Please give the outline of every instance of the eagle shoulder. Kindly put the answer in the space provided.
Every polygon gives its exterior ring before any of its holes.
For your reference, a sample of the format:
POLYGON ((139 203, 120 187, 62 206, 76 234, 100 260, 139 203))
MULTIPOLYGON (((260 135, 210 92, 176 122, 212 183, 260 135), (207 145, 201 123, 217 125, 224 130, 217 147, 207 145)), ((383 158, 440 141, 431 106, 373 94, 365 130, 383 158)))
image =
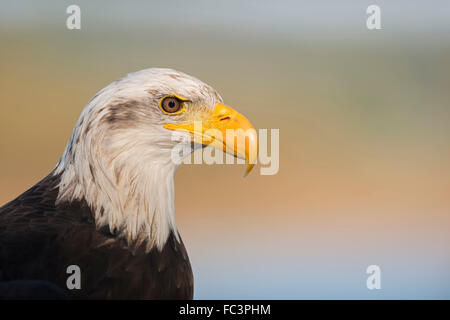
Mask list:
POLYGON ((146 252, 144 244, 137 248, 132 248, 123 240, 110 233, 106 227, 98 231, 91 211, 85 201, 77 201, 55 205, 58 192, 59 177, 51 174, 15 199, 0 208, 0 281, 31 280, 48 281, 65 290, 68 276, 67 269, 70 265, 79 265, 81 273, 81 289, 69 290, 70 295, 75 298, 90 299, 191 299, 193 295, 193 276, 187 253, 182 240, 178 241, 172 232, 161 252, 154 247, 150 252, 146 252))

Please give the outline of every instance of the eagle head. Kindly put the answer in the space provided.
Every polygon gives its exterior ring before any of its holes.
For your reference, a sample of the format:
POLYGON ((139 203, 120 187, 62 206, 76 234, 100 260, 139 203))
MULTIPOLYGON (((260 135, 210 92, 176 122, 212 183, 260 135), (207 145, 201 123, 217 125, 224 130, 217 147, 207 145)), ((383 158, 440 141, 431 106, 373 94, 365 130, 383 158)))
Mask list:
POLYGON ((97 227, 108 226, 111 232, 125 238, 131 243, 141 243, 145 241, 149 250, 156 246, 160 251, 172 231, 178 239, 178 233, 175 221, 174 194, 174 174, 179 164, 173 157, 175 147, 185 143, 191 152, 200 147, 209 146, 220 149, 236 157, 247 159, 247 174, 254 165, 257 155, 257 135, 252 125, 243 115, 223 104, 222 98, 212 87, 189 75, 171 69, 151 68, 129 74, 105 87, 92 98, 82 112, 63 154, 54 171, 54 175, 61 175, 57 203, 85 200, 94 214, 97 227), (235 130, 233 136, 226 136, 229 129, 235 130))

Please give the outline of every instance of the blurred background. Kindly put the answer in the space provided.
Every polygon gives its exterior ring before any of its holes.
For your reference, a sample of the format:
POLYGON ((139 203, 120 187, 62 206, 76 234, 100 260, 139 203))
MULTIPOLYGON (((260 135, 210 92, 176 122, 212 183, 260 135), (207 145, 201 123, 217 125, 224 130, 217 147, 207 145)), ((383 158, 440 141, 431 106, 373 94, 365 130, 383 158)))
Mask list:
POLYGON ((177 222, 190 256, 195 278, 195 299, 257 298, 264 299, 336 299, 450 298, 450 3, 446 1, 375 1, 381 8, 381 30, 368 30, 366 9, 374 1, 132 1, 79 1, 2 1, 0 7, 0 206, 11 200, 51 171, 62 153, 81 110, 97 91, 126 73, 153 66, 173 68, 195 76, 216 88, 228 104, 245 114, 257 128, 280 128, 280 171, 274 176, 260 176, 258 167, 244 180, 244 165, 183 165, 176 174, 176 208, 177 222), (81 30, 68 30, 66 8, 73 3, 81 7, 81 30), (381 267, 381 290, 368 290, 366 268, 373 263, 381 267))

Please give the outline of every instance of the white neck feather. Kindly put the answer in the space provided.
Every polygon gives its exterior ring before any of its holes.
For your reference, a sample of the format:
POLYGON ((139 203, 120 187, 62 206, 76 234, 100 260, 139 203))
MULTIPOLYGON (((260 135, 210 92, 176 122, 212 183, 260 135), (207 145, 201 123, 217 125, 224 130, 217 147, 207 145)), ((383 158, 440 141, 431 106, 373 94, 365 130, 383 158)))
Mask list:
POLYGON ((141 127, 109 129, 101 123, 97 123, 103 116, 90 117, 91 110, 87 109, 83 113, 78 122, 63 155, 59 161, 54 172, 61 175, 57 203, 85 199, 94 213, 97 227, 109 226, 110 230, 126 238, 129 244, 146 242, 147 251, 156 246, 161 251, 171 231, 179 241, 175 219, 174 196, 174 176, 177 166, 171 160, 170 154, 172 145, 170 140, 166 141, 167 135, 160 126, 141 128, 141 127))

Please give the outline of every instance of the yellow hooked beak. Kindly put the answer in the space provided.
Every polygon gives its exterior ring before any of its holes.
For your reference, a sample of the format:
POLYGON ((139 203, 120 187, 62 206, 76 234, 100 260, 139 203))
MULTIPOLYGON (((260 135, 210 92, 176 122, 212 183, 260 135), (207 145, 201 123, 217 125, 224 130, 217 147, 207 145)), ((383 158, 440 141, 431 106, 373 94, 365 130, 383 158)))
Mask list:
POLYGON ((195 121, 191 123, 181 124, 165 124, 164 127, 171 130, 184 131, 191 133, 193 137, 194 142, 214 147, 234 156, 238 158, 245 159, 247 163, 247 167, 245 177, 252 169, 256 162, 258 150, 258 140, 256 131, 249 121, 241 114, 229 107, 219 103, 207 118, 202 121, 195 121))

